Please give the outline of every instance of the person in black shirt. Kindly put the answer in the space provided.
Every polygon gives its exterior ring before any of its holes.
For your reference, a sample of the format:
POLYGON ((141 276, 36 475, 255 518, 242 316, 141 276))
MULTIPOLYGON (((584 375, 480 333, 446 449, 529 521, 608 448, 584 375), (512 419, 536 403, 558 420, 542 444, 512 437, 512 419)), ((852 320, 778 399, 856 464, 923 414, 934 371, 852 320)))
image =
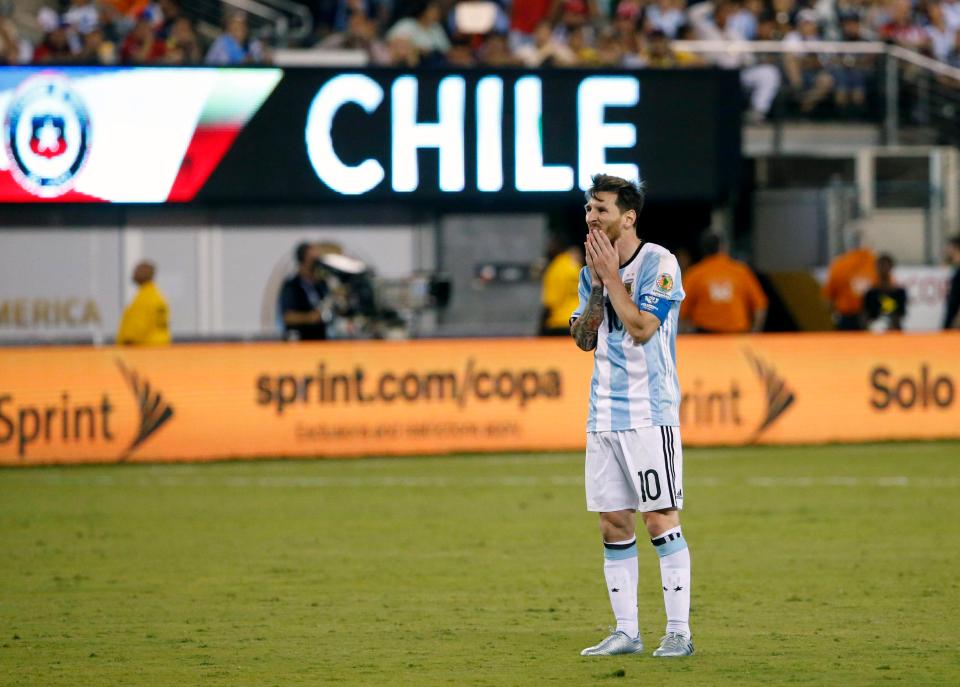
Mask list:
POLYGON ((943 329, 960 329, 960 234, 949 240, 947 248, 947 260, 955 269, 950 282, 944 321, 943 329))
POLYGON ((902 321, 906 314, 907 295, 905 289, 895 284, 892 275, 895 260, 888 254, 881 254, 877 260, 877 268, 878 280, 877 285, 868 290, 864 296, 864 312, 872 330, 887 331, 900 331, 902 327, 902 321))
POLYGON ((281 292, 280 304, 284 326, 284 337, 289 340, 321 340, 327 338, 326 325, 323 312, 325 300, 328 294, 326 284, 316 280, 315 274, 318 258, 317 247, 307 243, 302 243, 297 246, 295 253, 299 271, 284 282, 281 292))

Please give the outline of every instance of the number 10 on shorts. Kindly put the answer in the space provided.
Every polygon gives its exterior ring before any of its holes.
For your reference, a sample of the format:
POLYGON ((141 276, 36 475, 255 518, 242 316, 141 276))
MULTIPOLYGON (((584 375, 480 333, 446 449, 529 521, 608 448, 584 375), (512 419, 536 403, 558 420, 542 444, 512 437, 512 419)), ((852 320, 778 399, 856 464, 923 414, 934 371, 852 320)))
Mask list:
POLYGON ((648 500, 655 501, 659 499, 662 493, 658 473, 653 469, 644 471, 637 471, 638 478, 636 482, 640 490, 642 500, 645 504, 648 500))

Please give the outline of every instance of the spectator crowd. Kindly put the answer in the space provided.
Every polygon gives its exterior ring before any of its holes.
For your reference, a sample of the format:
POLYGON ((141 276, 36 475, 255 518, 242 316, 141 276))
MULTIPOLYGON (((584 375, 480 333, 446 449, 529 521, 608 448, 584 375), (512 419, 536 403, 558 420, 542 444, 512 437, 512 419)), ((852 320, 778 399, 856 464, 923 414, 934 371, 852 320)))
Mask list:
POLYGON ((243 13, 227 13, 220 34, 208 37, 200 34, 196 18, 185 9, 190 3, 177 0, 73 0, 42 6, 37 13, 34 26, 20 26, 12 20, 14 5, 8 0, 0 0, 0 64, 159 65, 238 65, 270 62, 270 50, 263 42, 251 36, 246 17, 243 13), (39 37, 30 41, 31 29, 39 37))
MULTIPOLYGON (((782 85, 788 86, 800 111, 809 112, 828 100, 842 111, 856 114, 863 108, 869 80, 875 65, 871 56, 829 55, 801 51, 808 41, 882 41, 906 47, 960 68, 960 0, 310 0, 300 3, 313 13, 315 31, 303 48, 363 51, 372 65, 407 68, 438 66, 464 67, 538 67, 675 68, 708 64, 739 68, 755 119, 764 119, 782 85), (726 41, 782 41, 787 51, 779 56, 737 52, 699 55, 674 49, 674 39, 702 39, 726 41)), ((0 63, 155 64, 255 64, 271 62, 271 48, 253 35, 244 14, 224 9, 220 34, 202 31, 190 3, 179 0, 60 0, 59 6, 43 6, 36 16, 35 43, 8 17, 0 19, 0 63)), ((11 0, 0 0, 10 14, 11 0)))
MULTIPOLYGON (((387 66, 434 64, 501 66, 668 67, 696 64, 700 61, 688 54, 671 52, 671 39, 769 40, 795 42, 814 40, 881 40, 923 52, 939 60, 960 65, 957 37, 960 26, 960 0, 601 0, 310 0, 300 3, 311 9, 317 30, 312 40, 322 47, 364 49, 375 64, 387 66)), ((0 22, 0 46, 5 63, 95 62, 188 64, 262 62, 270 59, 266 46, 252 39, 243 14, 227 13, 222 34, 211 42, 200 38, 188 3, 172 0, 53 0, 39 11, 35 22, 44 35, 34 46, 9 19, 0 22)), ((0 0, 9 15, 12 0, 0 0)))
POLYGON ((698 58, 669 49, 672 39, 762 40, 796 42, 815 40, 848 41, 880 40, 917 50, 940 60, 960 65, 956 33, 960 27, 960 0, 489 0, 485 1, 459 0, 314 0, 312 5, 322 45, 366 49, 377 64, 396 65, 399 53, 405 61, 412 50, 419 62, 490 66, 674 67, 699 64, 698 58))

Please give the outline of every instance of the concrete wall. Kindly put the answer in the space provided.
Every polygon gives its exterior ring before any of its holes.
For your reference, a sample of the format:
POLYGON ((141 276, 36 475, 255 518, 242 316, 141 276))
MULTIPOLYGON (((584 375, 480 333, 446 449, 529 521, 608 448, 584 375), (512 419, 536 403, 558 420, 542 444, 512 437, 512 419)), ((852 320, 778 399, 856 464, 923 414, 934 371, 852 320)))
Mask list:
POLYGON ((172 331, 175 337, 269 335, 277 332, 275 307, 281 282, 294 268, 292 252, 300 240, 340 242, 346 253, 367 262, 381 277, 402 278, 420 270, 433 271, 435 260, 432 248, 433 226, 414 223, 368 226, 302 225, 264 227, 211 225, 182 227, 133 219, 126 228, 80 227, 74 229, 0 228, 0 340, 109 340, 115 333, 124 304, 132 298, 137 287, 128 280, 134 264, 148 258, 158 265, 157 283, 170 302, 172 331))

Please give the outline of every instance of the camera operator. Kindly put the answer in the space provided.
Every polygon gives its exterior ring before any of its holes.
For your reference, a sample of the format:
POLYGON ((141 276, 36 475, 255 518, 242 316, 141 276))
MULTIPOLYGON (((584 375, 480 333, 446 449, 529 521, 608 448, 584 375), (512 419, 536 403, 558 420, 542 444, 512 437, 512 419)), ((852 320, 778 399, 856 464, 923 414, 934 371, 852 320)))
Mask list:
POLYGON ((325 320, 325 302, 328 296, 328 289, 325 282, 317 279, 316 271, 319 258, 319 252, 317 247, 308 243, 302 243, 297 246, 295 254, 298 265, 298 271, 284 282, 281 292, 280 303, 284 326, 284 338, 290 340, 322 340, 327 338, 327 324, 325 320))

